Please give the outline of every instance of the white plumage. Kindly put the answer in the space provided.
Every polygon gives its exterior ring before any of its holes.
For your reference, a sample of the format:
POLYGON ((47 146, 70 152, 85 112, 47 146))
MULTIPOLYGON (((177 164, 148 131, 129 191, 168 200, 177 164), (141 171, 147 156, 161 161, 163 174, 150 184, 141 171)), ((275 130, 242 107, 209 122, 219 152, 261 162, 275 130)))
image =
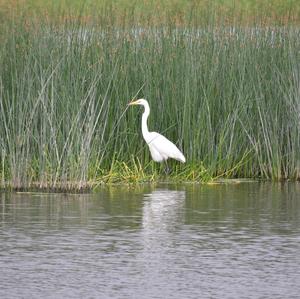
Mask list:
POLYGON ((129 103, 129 105, 142 105, 145 109, 142 118, 142 131, 143 137, 149 147, 151 155, 154 161, 158 162, 162 162, 168 159, 168 158, 172 158, 181 162, 185 163, 186 160, 184 156, 181 151, 177 148, 175 144, 174 144, 162 135, 156 132, 149 132, 147 124, 147 120, 150 113, 150 108, 148 102, 144 99, 140 99, 129 103))

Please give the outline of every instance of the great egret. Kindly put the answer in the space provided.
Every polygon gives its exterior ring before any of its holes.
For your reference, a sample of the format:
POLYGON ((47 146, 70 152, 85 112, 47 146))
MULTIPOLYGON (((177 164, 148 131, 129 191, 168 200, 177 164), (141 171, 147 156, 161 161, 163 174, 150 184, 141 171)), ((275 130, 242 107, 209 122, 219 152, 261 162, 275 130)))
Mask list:
POLYGON ((175 144, 174 144, 162 135, 156 132, 149 132, 147 124, 147 120, 150 113, 150 108, 147 100, 143 99, 139 99, 131 102, 127 105, 140 105, 144 106, 144 112, 142 116, 142 134, 144 139, 149 147, 151 155, 154 161, 158 162, 162 162, 167 160, 168 158, 172 158, 181 162, 184 163, 187 161, 181 151, 177 148, 175 144))

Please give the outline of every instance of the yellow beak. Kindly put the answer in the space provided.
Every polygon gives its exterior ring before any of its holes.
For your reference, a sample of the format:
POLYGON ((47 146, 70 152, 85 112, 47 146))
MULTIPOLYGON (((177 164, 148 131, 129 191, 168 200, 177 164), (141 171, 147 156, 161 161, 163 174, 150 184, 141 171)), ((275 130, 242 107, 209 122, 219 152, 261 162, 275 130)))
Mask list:
POLYGON ((132 101, 128 103, 128 106, 133 105, 137 105, 137 101, 132 101))

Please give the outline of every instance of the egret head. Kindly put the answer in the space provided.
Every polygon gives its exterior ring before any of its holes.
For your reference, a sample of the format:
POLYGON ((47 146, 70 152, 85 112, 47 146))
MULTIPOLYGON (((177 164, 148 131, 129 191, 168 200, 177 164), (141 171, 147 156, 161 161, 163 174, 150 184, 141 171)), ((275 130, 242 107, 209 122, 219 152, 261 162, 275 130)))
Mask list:
POLYGON ((140 105, 145 106, 149 103, 144 99, 139 99, 135 101, 131 101, 128 105, 140 105))

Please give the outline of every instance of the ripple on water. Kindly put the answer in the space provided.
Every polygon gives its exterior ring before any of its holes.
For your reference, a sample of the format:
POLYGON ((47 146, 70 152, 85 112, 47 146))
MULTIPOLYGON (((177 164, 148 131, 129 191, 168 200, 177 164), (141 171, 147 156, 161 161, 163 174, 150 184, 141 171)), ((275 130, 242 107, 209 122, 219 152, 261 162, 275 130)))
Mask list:
POLYGON ((154 189, 148 187, 136 190, 115 189, 111 194, 106 189, 97 194, 80 196, 42 195, 37 196, 6 194, 1 194, 0 243, 0 271, 1 279, 0 298, 190 298, 299 298, 300 290, 300 239, 299 202, 295 193, 299 192, 297 185, 279 188, 273 184, 242 184, 238 186, 199 187, 195 188, 187 186, 166 186, 154 189))

